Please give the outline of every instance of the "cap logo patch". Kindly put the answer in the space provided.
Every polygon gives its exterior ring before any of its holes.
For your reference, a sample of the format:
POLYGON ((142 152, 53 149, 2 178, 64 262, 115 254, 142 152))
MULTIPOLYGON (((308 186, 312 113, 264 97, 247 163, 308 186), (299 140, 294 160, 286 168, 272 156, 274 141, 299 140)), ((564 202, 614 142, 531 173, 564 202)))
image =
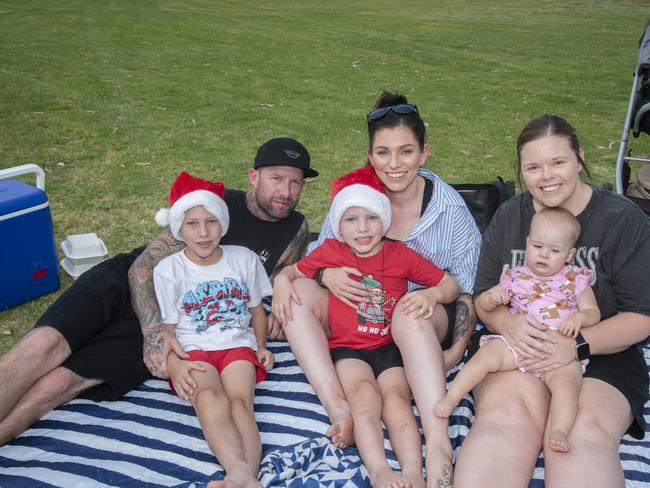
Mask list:
POLYGON ((284 150, 284 151, 287 155, 289 157, 292 159, 296 159, 300 157, 301 155, 300 153, 290 150, 284 150))

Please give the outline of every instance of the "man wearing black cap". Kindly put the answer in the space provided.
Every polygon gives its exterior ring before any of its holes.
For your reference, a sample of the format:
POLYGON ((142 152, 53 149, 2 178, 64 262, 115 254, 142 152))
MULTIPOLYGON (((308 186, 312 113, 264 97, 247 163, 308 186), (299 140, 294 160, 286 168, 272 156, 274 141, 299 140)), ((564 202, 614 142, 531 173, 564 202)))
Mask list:
MULTIPOLYGON (((48 411, 76 397, 98 400, 115 400, 153 375, 167 378, 166 357, 172 347, 180 357, 186 356, 172 331, 162 330, 152 281, 153 269, 160 260, 184 247, 167 229, 146 248, 115 256, 86 272, 47 309, 34 328, 0 358, 0 446, 17 436, 48 411)), ((305 217, 295 210, 306 177, 315 177, 318 173, 310 168, 310 155, 302 144, 291 138, 275 138, 262 145, 248 174, 251 190, 226 190, 224 199, 230 212, 230 228, 220 243, 245 246, 257 253, 271 278, 284 266, 298 261, 305 249, 309 234, 305 217)), ((272 316, 269 321, 271 338, 279 333, 272 316)))
MULTIPOLYGON (((310 167, 310 155, 304 146, 295 139, 283 137, 269 140, 258 149, 253 168, 249 169, 248 176, 251 188, 248 192, 227 189, 224 198, 230 212, 230 224, 228 232, 221 240, 222 244, 241 245, 257 252, 271 280, 283 266, 297 262, 306 248, 309 233, 305 217, 295 210, 306 177, 314 177, 319 174, 310 167)), ((160 260, 184 247, 183 243, 175 240, 168 229, 150 244, 134 263, 129 273, 133 308, 140 321, 144 338, 144 362, 153 376, 167 378, 166 359, 171 347, 181 357, 186 357, 172 330, 161 330, 159 312, 152 279, 153 269, 160 260)), ((269 337, 276 338, 281 332, 280 326, 271 315, 269 321, 269 337)), ((265 308, 270 311, 270 296, 265 301, 265 308)))

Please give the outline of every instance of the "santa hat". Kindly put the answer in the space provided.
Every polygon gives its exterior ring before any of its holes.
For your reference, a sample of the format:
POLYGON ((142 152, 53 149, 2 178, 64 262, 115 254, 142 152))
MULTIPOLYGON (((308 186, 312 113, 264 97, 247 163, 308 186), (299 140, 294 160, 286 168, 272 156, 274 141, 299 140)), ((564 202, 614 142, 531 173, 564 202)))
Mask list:
POLYGON ((221 238, 226 234, 229 224, 229 214, 228 209, 223 199, 224 195, 224 185, 220 182, 213 182, 195 177, 184 171, 178 175, 171 187, 169 197, 169 209, 164 208, 159 210, 155 216, 156 222, 162 226, 169 225, 175 239, 181 241, 180 231, 185 212, 194 207, 202 205, 206 210, 217 218, 221 227, 221 238))
POLYGON ((365 166, 340 177, 332 182, 331 189, 331 203, 329 214, 332 229, 337 240, 342 241, 340 233, 340 219, 349 207, 361 207, 376 214, 381 219, 383 226, 383 234, 386 233, 391 223, 391 206, 382 183, 371 166, 365 166))

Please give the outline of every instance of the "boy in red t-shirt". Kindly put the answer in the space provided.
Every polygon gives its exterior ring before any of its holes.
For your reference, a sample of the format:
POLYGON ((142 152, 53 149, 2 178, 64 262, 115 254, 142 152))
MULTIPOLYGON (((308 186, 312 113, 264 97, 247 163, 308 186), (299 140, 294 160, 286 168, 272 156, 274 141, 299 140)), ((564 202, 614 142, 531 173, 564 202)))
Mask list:
POLYGON ((390 202, 372 168, 368 166, 349 173, 333 182, 330 216, 336 239, 329 239, 295 265, 285 268, 275 279, 273 298, 273 312, 283 325, 292 320, 290 300, 300 303, 300 298, 292 288, 291 282, 298 277, 315 277, 320 269, 349 266, 362 272, 360 280, 368 288, 368 299, 351 308, 329 292, 328 314, 330 329, 328 343, 337 374, 351 408, 356 443, 370 476, 372 486, 398 488, 410 486, 423 486, 421 440, 411 405, 411 394, 404 371, 401 355, 390 334, 390 323, 395 304, 407 291, 408 280, 430 287, 410 292, 402 302, 404 312, 418 318, 429 318, 437 303, 450 303, 459 296, 459 287, 456 281, 429 261, 401 243, 383 239, 391 223, 390 202), (388 429, 391 443, 402 468, 402 476, 397 476, 389 466, 385 454, 380 417, 388 429))

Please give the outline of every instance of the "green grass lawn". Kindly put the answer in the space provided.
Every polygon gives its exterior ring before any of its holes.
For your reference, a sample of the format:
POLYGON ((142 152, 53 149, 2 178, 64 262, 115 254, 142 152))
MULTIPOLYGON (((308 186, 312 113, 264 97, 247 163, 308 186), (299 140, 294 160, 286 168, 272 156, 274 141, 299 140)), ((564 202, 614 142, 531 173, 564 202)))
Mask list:
MULTIPOLYGON (((169 185, 180 169, 242 188, 247 186, 245 175, 259 144, 279 134, 296 137, 310 149, 313 165, 322 175, 307 185, 300 206, 314 230, 319 228, 327 204, 330 179, 363 163, 367 142, 365 115, 383 88, 398 89, 415 102, 428 125, 428 141, 433 152, 427 164, 448 182, 483 182, 499 174, 513 178, 514 142, 520 129, 531 118, 548 112, 563 115, 578 128, 595 182, 614 182, 614 170, 640 37, 648 10, 647 0, 425 1, 272 1, 144 0, 82 1, 0 0, 0 169, 32 161, 44 167, 58 245, 69 234, 96 232, 107 244, 110 255, 143 244, 159 232, 152 215, 165 204, 169 185)), ((0 352, 13 343, 54 298, 52 294, 0 314, 0 352)), ((63 288, 72 282, 63 277, 63 288)))

